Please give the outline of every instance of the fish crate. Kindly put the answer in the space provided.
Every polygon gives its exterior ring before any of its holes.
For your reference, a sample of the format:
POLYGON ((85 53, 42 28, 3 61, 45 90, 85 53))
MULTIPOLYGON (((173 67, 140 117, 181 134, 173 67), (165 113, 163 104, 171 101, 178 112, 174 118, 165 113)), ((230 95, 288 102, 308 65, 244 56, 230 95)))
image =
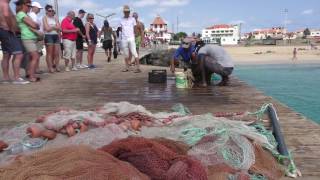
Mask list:
POLYGON ((149 72, 149 74, 148 79, 149 83, 166 83, 167 78, 167 74, 166 70, 152 70, 152 72, 149 72))

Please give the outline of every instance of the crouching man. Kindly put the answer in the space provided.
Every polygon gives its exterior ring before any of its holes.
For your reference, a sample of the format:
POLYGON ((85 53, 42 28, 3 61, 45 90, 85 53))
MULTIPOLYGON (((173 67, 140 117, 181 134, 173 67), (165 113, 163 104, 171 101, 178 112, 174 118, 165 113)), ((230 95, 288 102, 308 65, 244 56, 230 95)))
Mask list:
POLYGON ((207 86, 211 79, 211 75, 214 73, 218 74, 222 77, 222 81, 217 85, 221 86, 225 86, 228 85, 229 81, 229 77, 233 71, 234 67, 234 64, 232 59, 227 52, 223 49, 225 48, 215 45, 207 44, 209 45, 205 45, 199 49, 197 57, 197 60, 200 66, 201 76, 202 82, 202 86, 207 86))

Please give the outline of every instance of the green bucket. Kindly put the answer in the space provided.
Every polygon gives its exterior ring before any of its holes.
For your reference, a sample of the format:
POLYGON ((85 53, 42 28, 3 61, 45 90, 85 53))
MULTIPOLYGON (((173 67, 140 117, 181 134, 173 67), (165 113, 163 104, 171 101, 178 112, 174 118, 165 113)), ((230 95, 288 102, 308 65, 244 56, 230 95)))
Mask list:
POLYGON ((186 75, 182 72, 177 72, 175 73, 176 79, 176 87, 179 88, 188 88, 188 83, 186 75))

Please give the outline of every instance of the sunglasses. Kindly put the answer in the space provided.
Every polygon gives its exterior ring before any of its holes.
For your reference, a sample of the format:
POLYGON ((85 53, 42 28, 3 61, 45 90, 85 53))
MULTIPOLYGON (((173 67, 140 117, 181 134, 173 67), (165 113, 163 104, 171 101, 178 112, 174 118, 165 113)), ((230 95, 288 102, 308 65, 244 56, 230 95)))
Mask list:
POLYGON ((52 10, 47 10, 47 12, 55 12, 52 10))
POLYGON ((91 18, 87 18, 90 19, 95 19, 93 17, 89 17, 91 18))

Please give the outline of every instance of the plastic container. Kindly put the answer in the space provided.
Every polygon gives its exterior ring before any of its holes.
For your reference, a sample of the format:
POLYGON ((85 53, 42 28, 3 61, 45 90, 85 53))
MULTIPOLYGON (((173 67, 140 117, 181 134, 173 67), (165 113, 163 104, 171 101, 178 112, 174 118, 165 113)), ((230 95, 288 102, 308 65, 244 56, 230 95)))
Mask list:
POLYGON ((167 77, 167 75, 166 70, 152 70, 152 72, 149 72, 149 77, 148 79, 149 83, 166 83, 167 77))
POLYGON ((26 150, 27 150, 26 147, 25 147, 20 143, 16 143, 18 144, 15 144, 9 147, 9 149, 7 151, 8 154, 11 155, 16 155, 21 153, 26 150))
POLYGON ((176 80, 176 87, 179 88, 183 89, 188 87, 188 83, 186 75, 182 72, 175 72, 176 80))

